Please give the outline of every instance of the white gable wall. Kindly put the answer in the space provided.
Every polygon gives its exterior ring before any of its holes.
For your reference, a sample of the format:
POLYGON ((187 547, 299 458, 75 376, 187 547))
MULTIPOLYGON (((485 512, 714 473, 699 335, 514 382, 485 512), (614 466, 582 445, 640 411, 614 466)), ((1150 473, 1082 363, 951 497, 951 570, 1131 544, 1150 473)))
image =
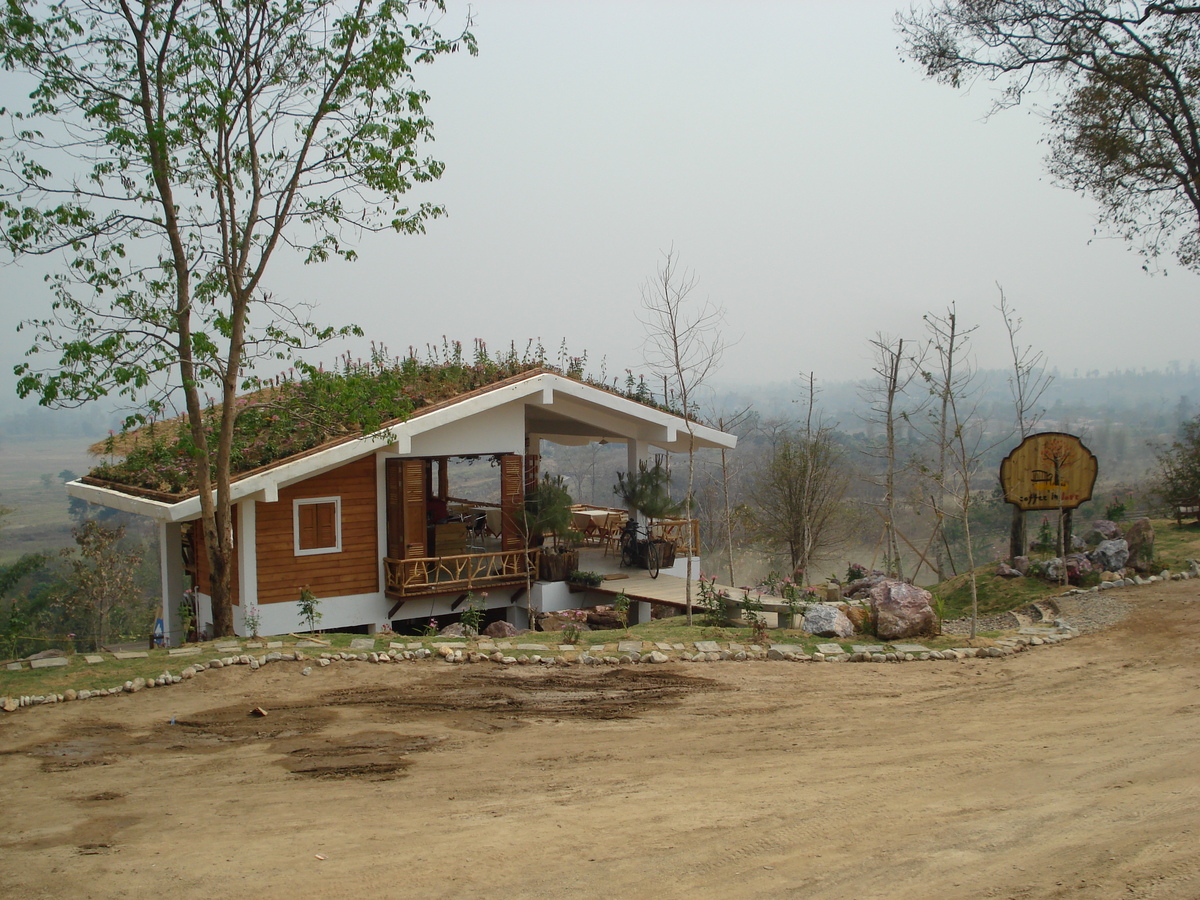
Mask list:
MULTIPOLYGON (((457 456, 508 452, 522 455, 525 451, 524 413, 522 404, 509 404, 483 411, 465 419, 448 422, 428 431, 412 434, 408 456, 423 457, 457 456)), ((419 420, 414 420, 413 425, 419 424, 419 420)))

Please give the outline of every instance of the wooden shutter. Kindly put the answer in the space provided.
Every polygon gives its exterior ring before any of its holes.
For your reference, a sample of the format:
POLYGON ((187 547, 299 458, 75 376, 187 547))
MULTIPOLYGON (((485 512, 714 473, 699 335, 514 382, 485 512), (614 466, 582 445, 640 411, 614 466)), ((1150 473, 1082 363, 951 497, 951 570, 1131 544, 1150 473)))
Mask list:
POLYGON ((386 551, 387 558, 396 559, 404 558, 404 528, 401 465, 403 460, 396 458, 385 459, 386 551))
POLYGON ((337 536, 337 514, 338 504, 331 502, 325 502, 311 505, 315 512, 315 535, 317 547, 326 548, 336 547, 338 543, 337 536))
POLYGON ((524 466, 522 456, 515 454, 507 454, 500 457, 502 529, 501 538, 501 547, 505 550, 518 550, 523 546, 519 517, 524 501, 524 466))
POLYGON ((317 504, 300 504, 297 509, 298 539, 298 546, 300 550, 311 550, 321 545, 316 543, 317 524, 317 516, 316 512, 317 504))
POLYGON ((337 530, 337 520, 338 504, 333 501, 312 503, 300 503, 297 508, 298 549, 305 550, 332 549, 338 547, 337 530))
POLYGON ((426 461, 421 459, 400 459, 403 520, 403 558, 422 558, 428 556, 427 544, 426 483, 426 461))

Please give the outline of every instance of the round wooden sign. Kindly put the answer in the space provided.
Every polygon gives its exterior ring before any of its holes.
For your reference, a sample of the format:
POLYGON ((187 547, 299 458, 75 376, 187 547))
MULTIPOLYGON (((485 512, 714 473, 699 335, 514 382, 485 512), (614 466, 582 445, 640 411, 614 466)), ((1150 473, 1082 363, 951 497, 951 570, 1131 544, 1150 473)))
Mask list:
POLYGON ((1000 464, 1000 478, 1006 501, 1016 505, 1022 510, 1071 510, 1091 499, 1098 469, 1097 459, 1077 436, 1060 432, 1046 432, 1027 436, 1000 464))

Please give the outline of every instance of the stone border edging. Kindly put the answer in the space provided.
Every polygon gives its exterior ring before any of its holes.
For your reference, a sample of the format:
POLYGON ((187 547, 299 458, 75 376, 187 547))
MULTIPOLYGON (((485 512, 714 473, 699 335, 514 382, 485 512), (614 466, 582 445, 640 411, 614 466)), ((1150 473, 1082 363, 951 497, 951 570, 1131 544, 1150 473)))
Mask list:
MULTIPOLYGON (((636 664, 660 664, 672 661, 691 663, 727 661, 853 662, 903 662, 1005 657, 1038 646, 1058 643, 1074 636, 1070 630, 1057 629, 1043 634, 1021 634, 1009 639, 998 639, 994 648, 959 648, 913 652, 873 652, 866 650, 807 654, 799 651, 798 645, 743 646, 731 641, 724 649, 714 642, 693 642, 694 652, 688 652, 682 644, 670 646, 672 651, 680 650, 679 656, 674 657, 658 648, 645 652, 628 648, 618 650, 619 655, 593 655, 593 647, 578 653, 506 655, 499 648, 489 654, 478 649, 442 644, 437 650, 392 648, 385 651, 360 652, 340 651, 322 652, 317 658, 310 658, 302 650, 270 652, 261 656, 242 654, 193 663, 176 675, 168 672, 151 679, 139 677, 109 688, 86 690, 68 689, 62 693, 0 698, 0 709, 9 713, 21 708, 92 699, 174 685, 194 678, 206 671, 239 665, 246 665, 253 671, 273 662, 290 661, 311 662, 322 668, 337 662, 365 662, 377 664, 425 660, 437 657, 450 664, 492 663, 502 665, 572 666, 576 665, 609 666, 636 664), (714 644, 718 649, 700 649, 696 644, 714 644)), ((313 666, 308 664, 299 672, 303 677, 312 674, 313 666)))

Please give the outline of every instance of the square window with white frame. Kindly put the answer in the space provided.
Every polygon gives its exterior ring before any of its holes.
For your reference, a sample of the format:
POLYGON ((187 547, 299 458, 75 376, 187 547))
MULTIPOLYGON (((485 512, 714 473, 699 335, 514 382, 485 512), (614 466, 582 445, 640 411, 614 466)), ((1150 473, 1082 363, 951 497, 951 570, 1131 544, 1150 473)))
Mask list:
POLYGON ((340 497, 301 498, 294 501, 294 554, 298 556, 341 552, 341 520, 340 497))

